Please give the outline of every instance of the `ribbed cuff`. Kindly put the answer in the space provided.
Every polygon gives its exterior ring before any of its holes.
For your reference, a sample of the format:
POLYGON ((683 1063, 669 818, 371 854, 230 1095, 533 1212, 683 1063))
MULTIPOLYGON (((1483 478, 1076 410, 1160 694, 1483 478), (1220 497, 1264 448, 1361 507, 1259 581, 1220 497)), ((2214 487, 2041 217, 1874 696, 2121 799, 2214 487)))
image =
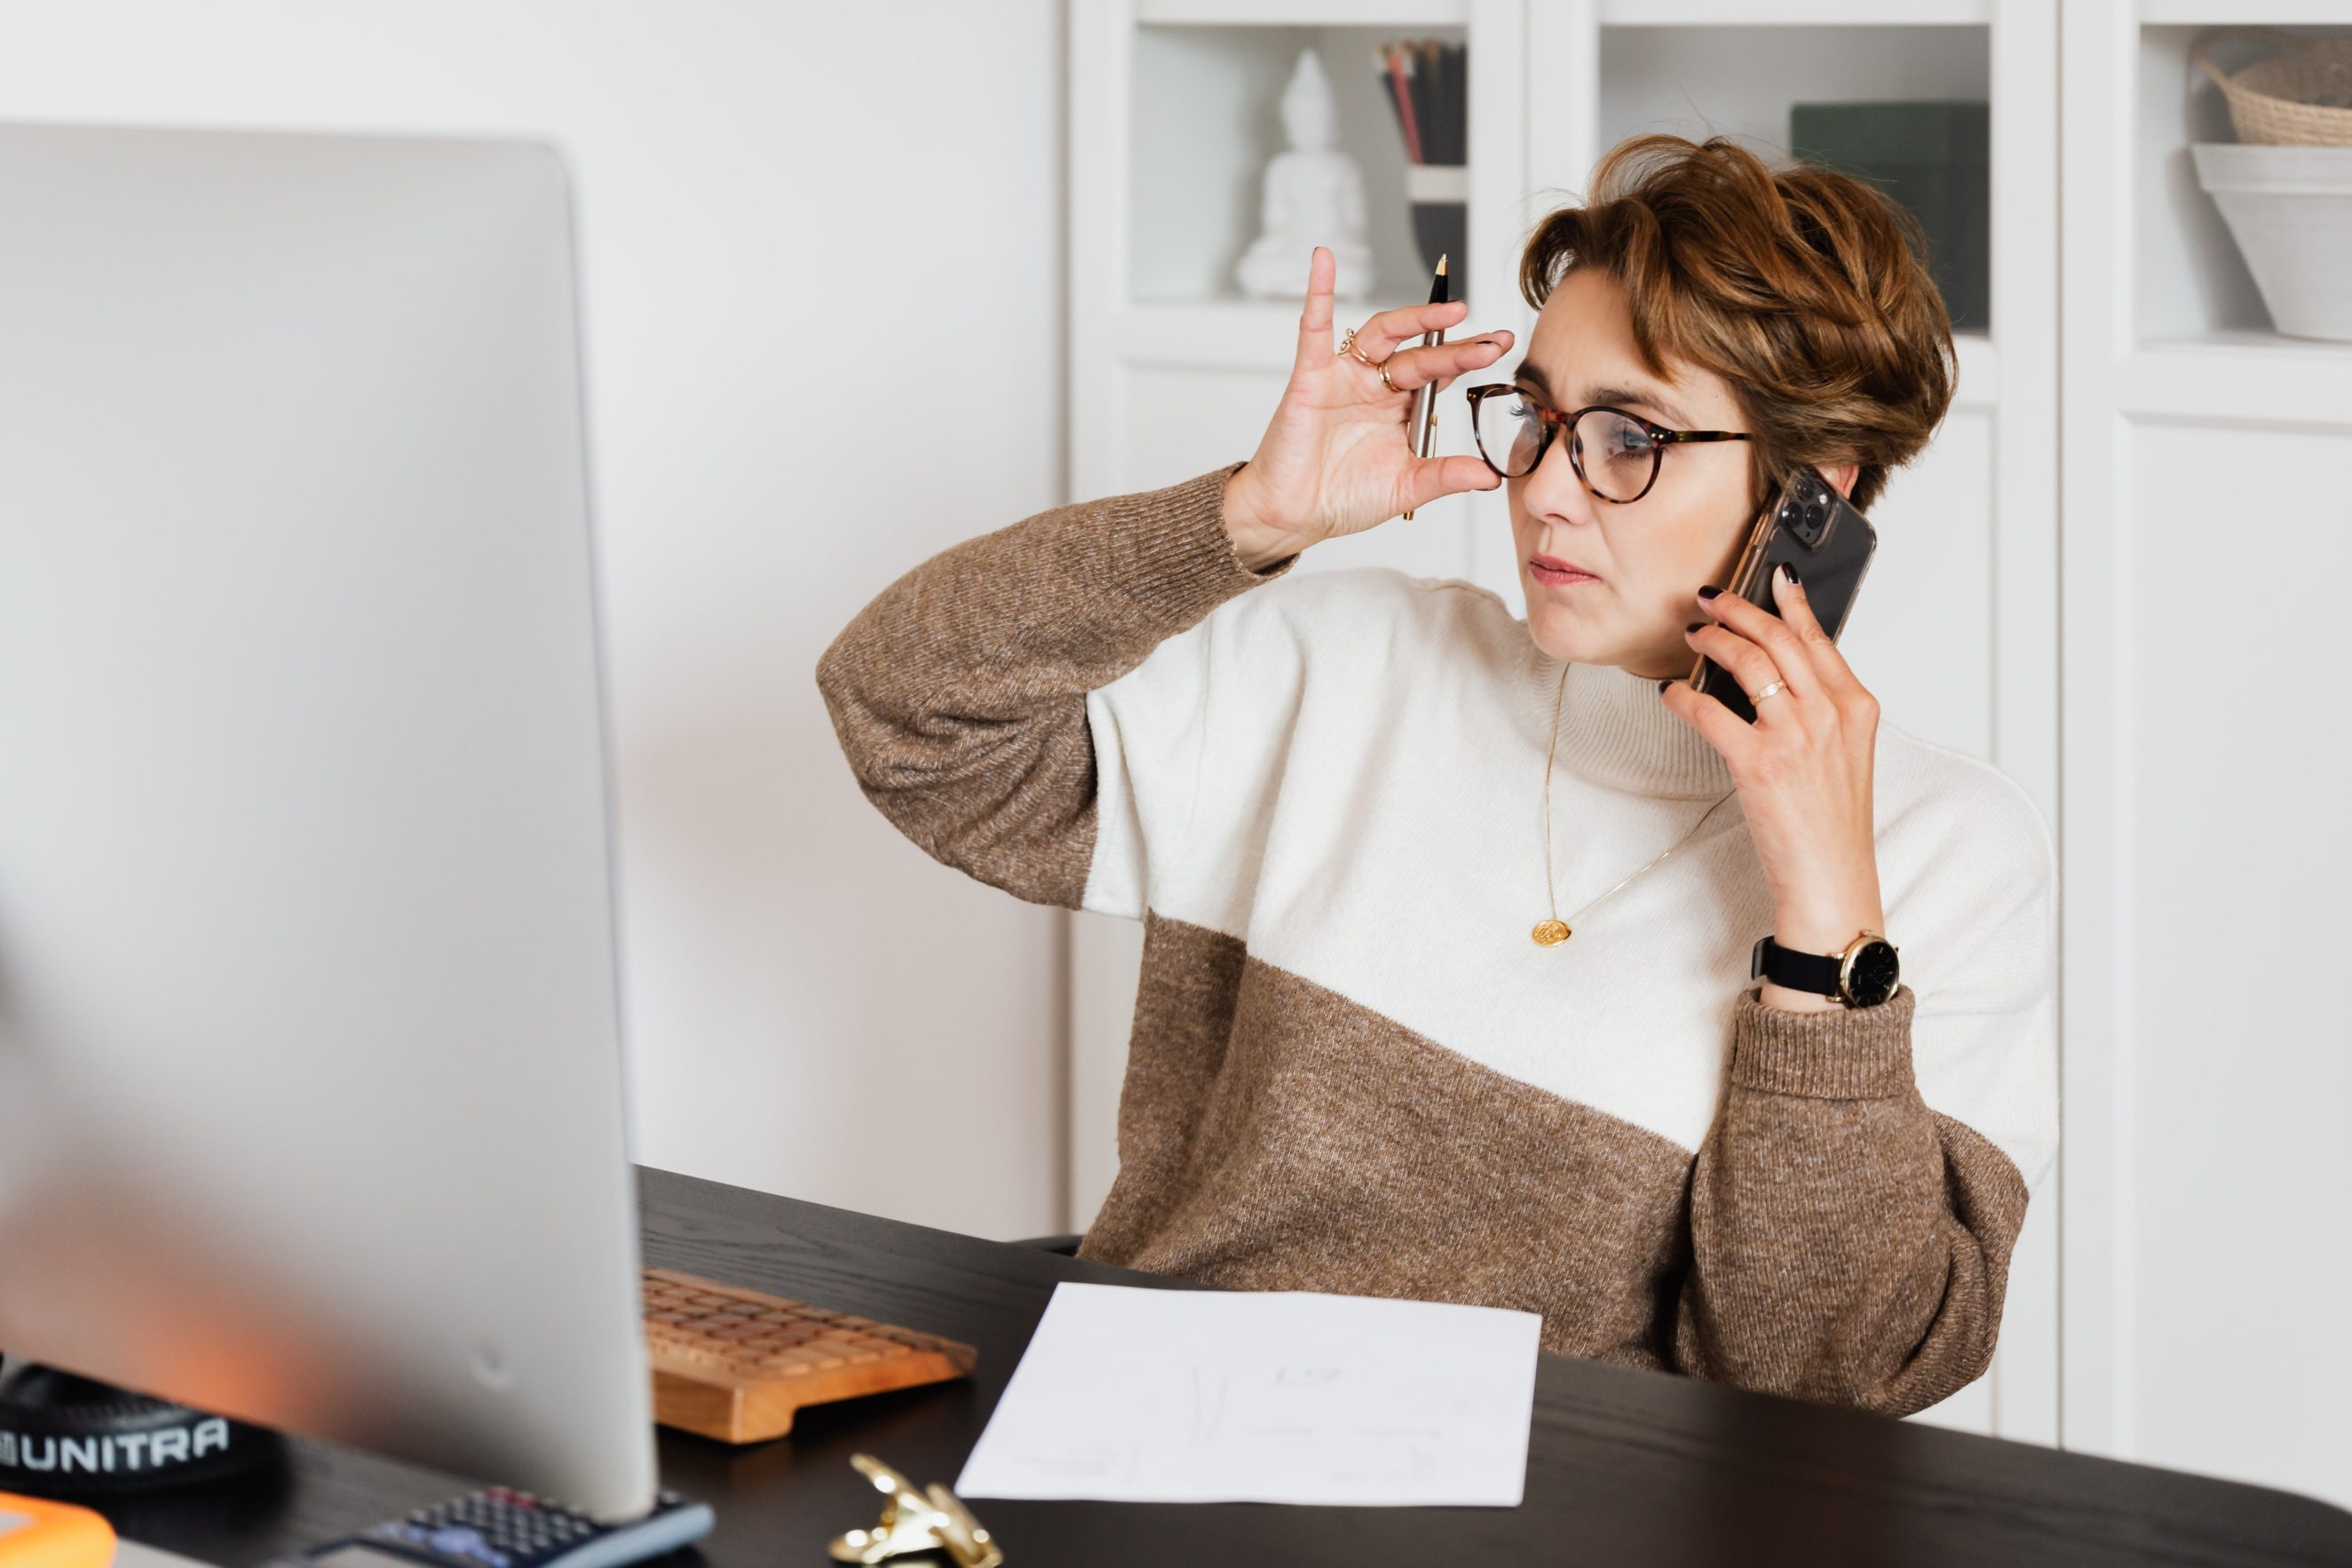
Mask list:
POLYGON ((1846 1100, 1882 1098, 1902 1094, 1914 1087, 1910 1029, 1916 993, 1903 985, 1887 1001, 1864 1009, 1838 1005, 1813 1013, 1771 1007, 1761 1001, 1761 983, 1743 990, 1738 1002, 1730 1082, 1741 1088, 1790 1096, 1846 1100))
POLYGON ((1133 494, 1118 514, 1117 525, 1128 547, 1121 559, 1160 605, 1188 626, 1234 595, 1285 575, 1300 557, 1295 552, 1263 571, 1254 571, 1239 557, 1223 520, 1223 496, 1227 479, 1247 463, 1244 458, 1164 489, 1133 494))

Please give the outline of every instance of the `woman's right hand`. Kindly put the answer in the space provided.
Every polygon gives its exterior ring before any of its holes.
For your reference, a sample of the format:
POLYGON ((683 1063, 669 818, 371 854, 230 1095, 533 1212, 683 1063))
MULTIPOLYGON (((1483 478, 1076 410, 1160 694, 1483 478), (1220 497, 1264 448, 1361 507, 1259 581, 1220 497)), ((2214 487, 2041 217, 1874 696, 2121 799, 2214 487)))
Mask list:
POLYGON ((1430 347, 1417 345, 1423 333, 1458 323, 1466 307, 1460 301, 1382 310, 1357 331, 1354 344, 1370 360, 1384 363, 1395 391, 1355 355, 1337 353, 1332 333, 1335 258, 1326 247, 1313 250, 1296 363, 1280 403, 1255 455, 1227 480, 1223 514, 1238 556, 1255 571, 1323 540, 1358 532, 1448 494, 1496 488, 1504 481, 1475 454, 1421 458, 1411 450, 1408 427, 1416 389, 1433 380, 1441 391, 1464 372, 1491 364, 1508 350, 1513 335, 1507 329, 1430 347))

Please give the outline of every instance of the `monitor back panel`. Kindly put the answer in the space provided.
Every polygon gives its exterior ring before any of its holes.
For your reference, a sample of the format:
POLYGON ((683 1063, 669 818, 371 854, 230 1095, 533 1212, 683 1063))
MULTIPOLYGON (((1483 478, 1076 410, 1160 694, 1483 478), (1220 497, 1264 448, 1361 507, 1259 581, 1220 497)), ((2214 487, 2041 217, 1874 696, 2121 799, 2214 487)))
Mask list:
POLYGON ((653 1459, 623 1110, 606 790, 567 182, 548 149, 516 142, 0 125, 0 1349, 246 1418, 405 1453, 614 1513, 650 1501, 653 1459))

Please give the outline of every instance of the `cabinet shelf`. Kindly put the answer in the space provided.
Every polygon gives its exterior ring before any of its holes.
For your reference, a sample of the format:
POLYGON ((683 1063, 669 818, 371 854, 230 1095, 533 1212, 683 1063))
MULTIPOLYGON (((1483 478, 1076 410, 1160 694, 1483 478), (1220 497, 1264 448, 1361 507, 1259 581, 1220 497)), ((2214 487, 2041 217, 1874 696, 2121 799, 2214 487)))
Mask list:
MULTIPOLYGON (((1298 302, 1236 300, 1223 301, 1138 303, 1114 314, 1109 346, 1129 364, 1220 370, 1286 369, 1294 360, 1300 308, 1298 302)), ((1335 302, 1334 347, 1347 328, 1377 310, 1412 302, 1384 299, 1335 302)), ((1464 326, 1474 327, 1480 321, 1475 300, 1464 326)), ((1465 335, 1461 330, 1449 330, 1450 338, 1465 335)))
POLYGON ((2279 427, 2352 427, 2352 344, 2292 338, 2264 330, 2225 330, 2146 340, 2116 367, 2114 382, 2116 405, 2121 413, 2146 419, 2279 427))
MULTIPOLYGON (((2224 95, 2195 65, 2195 49, 2210 26, 2176 18, 2223 9, 2215 0, 2143 0, 2133 66, 2137 113, 2126 168, 2134 335, 2139 346, 2152 351, 2183 347, 2210 357, 2220 350, 2252 363, 2273 353, 2343 364, 2340 354, 2352 349, 2278 335, 2247 264, 2217 205, 2199 182, 2190 150, 2192 143, 2236 142, 2224 95)), ((2294 20, 2322 8, 2255 0, 2251 9, 2261 18, 2294 20)), ((2331 0, 2325 34, 2341 33, 2352 12, 2343 0, 2331 0)), ((2238 60, 2225 51, 2215 58, 2227 68, 2238 60)))
MULTIPOLYGON (((1193 370, 1286 371, 1294 358, 1298 306, 1282 301, 1139 303, 1114 313, 1108 346, 1123 364, 1193 370)), ((1998 352, 1993 339, 1980 332, 1955 333, 1958 386, 1956 407, 1990 408, 1999 397, 1998 352)), ((1389 302, 1339 301, 1335 315, 1335 334, 1389 302)), ((1473 331, 1486 326, 1474 300, 1464 325, 1473 331)), ((1523 341, 1497 366, 1509 364, 1524 348, 1523 341)))
MULTIPOLYGON (((1370 65, 1376 47, 1411 36, 1465 42, 1465 29, 1399 6, 1400 21, 1382 21, 1383 6, 1278 5, 1238 22, 1223 19, 1232 7, 1189 4, 1173 7, 1182 20, 1153 20, 1170 8, 1148 9, 1133 33, 1129 94, 1129 190, 1148 195, 1129 206, 1127 298, 1136 301, 1247 305, 1234 280, 1234 266, 1259 234, 1265 171, 1285 144, 1278 107, 1302 49, 1315 48, 1331 79, 1340 147, 1361 172, 1373 293, 1390 301, 1427 295, 1428 273, 1413 235, 1403 140, 1370 65)), ((1307 259, 1302 245, 1297 268, 1297 289, 1304 294, 1307 259)), ((1468 259, 1454 258, 1458 276, 1468 259)))
POLYGON ((2199 26, 2233 25, 2262 26, 2323 26, 2346 22, 2347 9, 2342 0, 2246 0, 2234 4, 2230 0, 2140 0, 2137 16, 2142 24, 2199 26))
POLYGON ((1876 15, 1859 26, 1763 24, 1734 7, 1738 19, 1697 33, 1677 25, 1675 6, 1603 28, 1601 38, 1599 146, 1603 149, 1633 133, 1665 130, 1696 140, 1717 132, 1787 154, 1791 106, 1801 101, 1990 100, 1990 30, 1927 6, 1897 26, 1876 15))
POLYGON ((1601 0, 1597 14, 1601 26, 1744 27, 1950 25, 1982 25, 1990 19, 1990 0, 1912 0, 1891 10, 1880 0, 1782 0, 1770 4, 1757 4, 1745 0, 1601 0))
POLYGON ((1139 0, 1134 10, 1137 23, 1151 26, 1378 26, 1387 28, 1427 28, 1459 27, 1468 20, 1469 0, 1139 0))
POLYGON ((1958 383, 1953 406, 1967 409, 1991 409, 1998 402, 2000 382, 1998 352, 1993 339, 1984 332, 1963 331, 1953 334, 1958 383))

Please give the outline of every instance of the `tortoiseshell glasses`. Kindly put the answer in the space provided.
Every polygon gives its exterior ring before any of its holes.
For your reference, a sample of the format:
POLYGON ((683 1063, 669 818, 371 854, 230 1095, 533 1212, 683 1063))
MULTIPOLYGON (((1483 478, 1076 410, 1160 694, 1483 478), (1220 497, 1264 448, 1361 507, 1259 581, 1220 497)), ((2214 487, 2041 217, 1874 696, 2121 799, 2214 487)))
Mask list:
POLYGON ((1638 500, 1654 484, 1666 446, 1677 443, 1753 439, 1751 433, 1673 429, 1612 405, 1592 405, 1567 414, 1552 409, 1524 388, 1497 382, 1465 389, 1472 409, 1472 430, 1482 458, 1500 476, 1510 479, 1531 474, 1559 431, 1568 430, 1570 464, 1586 488, 1600 500, 1622 504, 1638 500))

